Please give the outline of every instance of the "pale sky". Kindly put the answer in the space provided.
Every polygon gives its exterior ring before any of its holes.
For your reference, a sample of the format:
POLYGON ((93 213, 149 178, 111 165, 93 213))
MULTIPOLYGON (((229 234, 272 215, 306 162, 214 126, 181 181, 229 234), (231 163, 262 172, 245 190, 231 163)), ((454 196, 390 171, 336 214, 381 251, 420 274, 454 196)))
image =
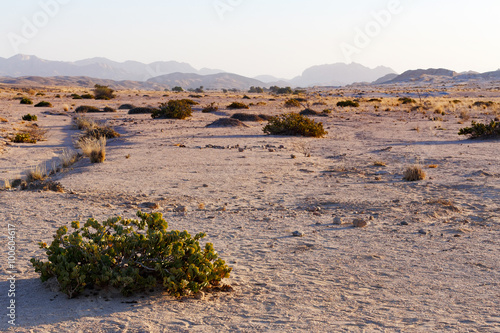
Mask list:
POLYGON ((198 69, 204 67, 215 68, 251 77, 263 74, 286 78, 297 76, 310 66, 340 62, 356 62, 372 68, 381 65, 391 67, 399 73, 409 69, 442 67, 458 71, 474 70, 482 72, 500 69, 500 45, 498 41, 500 30, 500 0, 359 0, 355 1, 337 0, 197 0, 181 1, 159 0, 22 0, 17 1, 2 1, 0 5, 0 57, 7 58, 19 53, 33 55, 50 60, 74 61, 98 56, 117 61, 134 60, 147 63, 173 60, 188 63, 198 69))

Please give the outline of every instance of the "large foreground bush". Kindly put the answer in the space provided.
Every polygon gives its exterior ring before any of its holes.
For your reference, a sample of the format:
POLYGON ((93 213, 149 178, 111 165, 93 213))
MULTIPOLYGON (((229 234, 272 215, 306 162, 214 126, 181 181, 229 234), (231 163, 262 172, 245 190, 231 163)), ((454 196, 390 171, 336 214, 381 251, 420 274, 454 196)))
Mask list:
POLYGON ((41 248, 46 250, 48 261, 44 262, 34 258, 30 260, 36 272, 41 273, 41 280, 45 281, 55 276, 61 288, 70 298, 83 291, 86 286, 104 287, 109 285, 119 288, 124 295, 129 295, 135 291, 152 288, 160 285, 171 294, 177 296, 196 292, 218 285, 221 280, 228 277, 231 270, 218 256, 211 243, 207 243, 203 249, 198 241, 206 235, 200 232, 193 239, 187 231, 167 231, 168 225, 159 212, 150 214, 138 212, 139 220, 125 220, 120 217, 111 218, 101 224, 96 219, 89 219, 81 228, 78 222, 72 222, 73 232, 68 234, 68 228, 64 226, 58 229, 51 245, 40 243, 41 248))
POLYGON ((321 137, 328 134, 324 129, 321 122, 318 123, 302 115, 294 113, 289 113, 270 118, 269 122, 263 129, 264 133, 275 135, 291 135, 296 136, 317 137, 321 137))

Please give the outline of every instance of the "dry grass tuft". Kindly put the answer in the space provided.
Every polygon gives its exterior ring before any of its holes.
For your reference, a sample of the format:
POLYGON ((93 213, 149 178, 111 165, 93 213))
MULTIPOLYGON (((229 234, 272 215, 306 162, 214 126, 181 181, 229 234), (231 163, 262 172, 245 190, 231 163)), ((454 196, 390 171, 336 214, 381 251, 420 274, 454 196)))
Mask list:
POLYGON ((382 161, 375 161, 374 164, 374 166, 381 167, 385 167, 386 165, 386 163, 382 161))
POLYGON ((27 178, 26 176, 26 181, 29 183, 37 181, 41 181, 47 178, 48 175, 46 166, 44 165, 38 165, 31 169, 26 172, 27 178))
POLYGON ((83 137, 78 143, 79 148, 81 149, 84 155, 90 158, 91 163, 100 163, 104 162, 106 154, 106 149, 105 151, 106 143, 106 137, 101 137, 98 139, 91 137, 83 137))
POLYGON ((414 165, 406 168, 404 175, 403 180, 408 181, 415 181, 424 180, 426 176, 425 172, 422 169, 422 168, 416 165, 414 165))
POLYGON ((61 161, 61 165, 65 168, 66 168, 74 164, 78 159, 78 154, 76 151, 68 149, 64 149, 60 157, 59 157, 61 161))

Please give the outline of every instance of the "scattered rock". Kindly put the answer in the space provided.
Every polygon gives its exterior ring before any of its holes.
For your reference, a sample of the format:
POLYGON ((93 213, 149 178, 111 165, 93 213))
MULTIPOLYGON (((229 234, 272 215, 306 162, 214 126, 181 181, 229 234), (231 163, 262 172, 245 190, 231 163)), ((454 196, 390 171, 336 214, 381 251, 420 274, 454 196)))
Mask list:
POLYGON ((157 203, 153 202, 144 202, 140 204, 140 207, 152 209, 159 209, 160 207, 161 206, 157 203))
POLYGON ((362 219, 355 219, 353 222, 353 226, 357 228, 362 228, 367 226, 368 224, 368 222, 362 219))
POLYGON ((194 295, 195 299, 201 300, 204 299, 205 295, 206 294, 202 291, 200 291, 194 295))
POLYGON ((408 226, 409 224, 409 223, 405 221, 401 221, 403 222, 400 222, 400 225, 404 226, 408 226))
POLYGON ((304 235, 305 234, 299 231, 295 231, 291 234, 295 237, 303 237, 304 235))
POLYGON ((430 233, 430 231, 428 230, 421 229, 417 232, 419 232, 419 234, 426 235, 430 233))
POLYGON ((174 208, 174 212, 184 213, 188 211, 188 207, 186 206, 178 206, 174 208))
POLYGON ((334 218, 333 223, 335 225, 341 225, 343 224, 343 220, 342 217, 338 217, 338 216, 334 218))

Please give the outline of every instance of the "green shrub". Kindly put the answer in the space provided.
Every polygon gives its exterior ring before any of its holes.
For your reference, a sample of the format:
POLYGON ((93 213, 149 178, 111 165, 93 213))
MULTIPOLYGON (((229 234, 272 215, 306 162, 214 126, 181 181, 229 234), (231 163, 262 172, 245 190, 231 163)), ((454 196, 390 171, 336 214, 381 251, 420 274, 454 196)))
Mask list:
POLYGON ((406 97, 404 97, 397 99, 404 104, 412 104, 416 103, 416 100, 406 97))
POLYGON ((32 105, 33 103, 34 102, 30 99, 26 97, 24 97, 20 100, 20 104, 32 105))
POLYGON ((211 103, 202 109, 202 112, 205 113, 215 112, 218 111, 218 106, 215 105, 215 102, 213 102, 211 103))
POLYGON ((182 99, 184 100, 171 100, 167 102, 169 103, 164 103, 160 104, 160 109, 152 112, 152 118, 167 118, 180 119, 184 119, 192 115, 192 109, 191 105, 188 100, 182 99))
POLYGON ((296 99, 289 99, 283 104, 288 108, 299 107, 301 106, 300 102, 296 99))
POLYGON ((94 95, 96 100, 109 100, 114 98, 115 97, 114 92, 114 90, 106 86, 105 86, 97 84, 94 87, 94 95))
POLYGON ((228 109, 249 109, 249 106, 243 103, 238 102, 234 102, 227 106, 228 109))
POLYGON ((94 95, 90 94, 85 94, 81 95, 81 98, 84 99, 93 99, 95 98, 94 95))
POLYGON ((22 117, 22 120, 27 121, 37 121, 37 116, 35 115, 27 114, 22 117))
POLYGON ((187 97, 194 98, 204 98, 202 97, 204 96, 195 94, 191 94, 187 97))
POLYGON ((309 116, 317 116, 322 115, 322 113, 309 108, 307 108, 299 112, 300 115, 309 116))
POLYGON ((268 124, 262 129, 266 134, 277 135, 289 135, 296 136, 317 137, 321 137, 327 134, 321 122, 318 123, 304 116, 294 113, 290 113, 277 116, 270 119, 268 124))
POLYGON ((52 104, 50 102, 42 101, 33 106, 36 107, 52 107, 52 104))
POLYGON ((277 86, 274 86, 270 87, 271 92, 278 94, 292 94, 293 92, 293 90, 289 87, 282 88, 277 86))
POLYGON ((36 139, 32 138, 30 134, 28 133, 17 133, 14 138, 11 138, 11 141, 17 143, 36 143, 37 141, 36 139))
POLYGON ((159 212, 151 214, 136 212, 140 220, 129 219, 125 220, 120 217, 113 217, 101 223, 91 217, 81 228, 79 222, 75 221, 70 224, 74 231, 68 234, 68 228, 64 226, 58 229, 50 246, 44 243, 39 243, 40 247, 45 250, 48 260, 44 262, 34 257, 30 260, 36 272, 41 274, 41 281, 46 281, 52 277, 56 277, 62 291, 71 298, 82 292, 85 287, 100 287, 113 286, 119 288, 124 295, 129 295, 135 292, 160 286, 174 296, 193 294, 219 285, 221 280, 229 277, 231 270, 214 250, 212 244, 208 243, 202 248, 198 242, 206 235, 201 232, 193 237, 186 231, 167 231, 168 224, 159 212))
POLYGON ((103 108, 103 112, 116 112, 116 111, 115 109, 108 106, 107 106, 103 108))
POLYGON ((345 101, 339 101, 336 105, 339 107, 359 107, 359 103, 355 101, 347 100, 345 101))
POLYGON ((194 105, 198 105, 199 103, 193 100, 189 99, 184 99, 180 100, 192 106, 194 105))
POLYGON ((371 98, 373 99, 368 100, 368 102, 382 102, 382 99, 376 98, 371 98))
POLYGON ((173 90, 171 91, 176 92, 183 92, 184 90, 182 87, 178 86, 175 87, 171 89, 173 90))
POLYGON ((82 96, 81 96, 77 94, 73 94, 71 95, 72 99, 82 99, 82 96))
POLYGON ((98 108, 93 106, 84 105, 77 107, 75 110, 76 113, 93 113, 100 112, 102 111, 98 108))
POLYGON ((470 139, 479 138, 487 138, 500 137, 500 122, 493 120, 488 124, 477 123, 473 121, 471 127, 468 127, 460 129, 458 135, 469 135, 470 139))

